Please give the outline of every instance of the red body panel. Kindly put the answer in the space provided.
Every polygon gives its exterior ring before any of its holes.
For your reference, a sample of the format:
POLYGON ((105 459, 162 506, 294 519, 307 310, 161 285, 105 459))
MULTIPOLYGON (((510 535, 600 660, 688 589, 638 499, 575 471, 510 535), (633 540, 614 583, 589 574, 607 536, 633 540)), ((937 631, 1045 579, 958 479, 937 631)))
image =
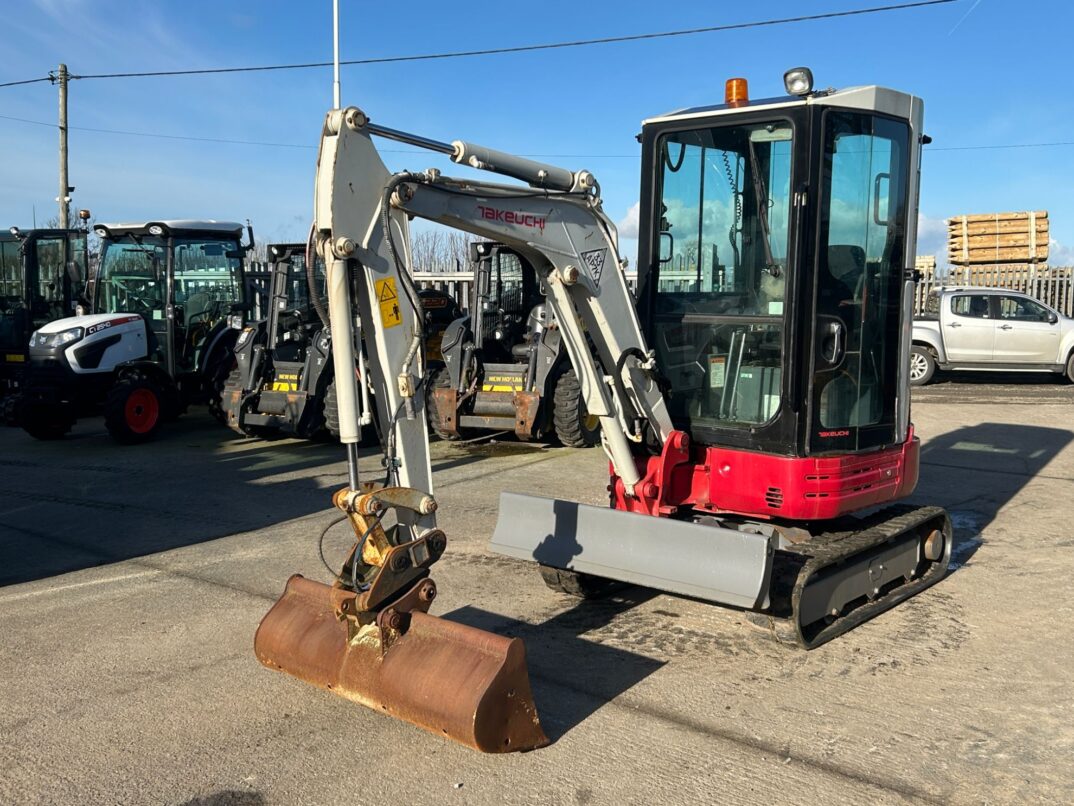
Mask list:
POLYGON ((906 442, 895 447, 858 454, 823 457, 787 457, 716 447, 691 447, 688 435, 676 431, 667 442, 661 455, 638 461, 642 480, 635 488, 635 497, 625 496, 622 481, 613 474, 611 488, 613 508, 649 515, 669 515, 682 506, 702 512, 738 514, 761 519, 826 520, 905 497, 912 493, 918 480, 920 444, 911 427, 906 442))

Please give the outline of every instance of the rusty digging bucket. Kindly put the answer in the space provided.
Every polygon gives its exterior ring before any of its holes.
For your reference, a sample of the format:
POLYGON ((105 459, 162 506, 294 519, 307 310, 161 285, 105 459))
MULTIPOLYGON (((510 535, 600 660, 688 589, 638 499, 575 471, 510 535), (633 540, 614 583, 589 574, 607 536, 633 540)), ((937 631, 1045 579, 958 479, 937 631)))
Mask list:
POLYGON ((352 636, 348 621, 336 619, 335 588, 295 575, 289 579, 282 596, 263 619, 255 636, 255 654, 265 666, 283 671, 306 682, 484 752, 525 751, 548 745, 533 701, 522 640, 507 638, 417 611, 409 613, 409 628, 387 645, 375 624, 360 629, 352 636))

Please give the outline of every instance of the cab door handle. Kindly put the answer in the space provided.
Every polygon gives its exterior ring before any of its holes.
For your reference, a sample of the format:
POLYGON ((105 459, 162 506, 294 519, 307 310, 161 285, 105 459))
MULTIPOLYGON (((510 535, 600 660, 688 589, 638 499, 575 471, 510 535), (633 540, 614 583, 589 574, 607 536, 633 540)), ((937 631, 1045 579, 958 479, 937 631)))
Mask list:
POLYGON ((948 325, 949 327, 954 328, 960 327, 962 326, 960 323, 956 322, 950 322, 948 325))
POLYGON ((1000 326, 1000 329, 1005 330, 1010 330, 1012 329, 1012 325, 1008 324, 1004 324, 1000 326))

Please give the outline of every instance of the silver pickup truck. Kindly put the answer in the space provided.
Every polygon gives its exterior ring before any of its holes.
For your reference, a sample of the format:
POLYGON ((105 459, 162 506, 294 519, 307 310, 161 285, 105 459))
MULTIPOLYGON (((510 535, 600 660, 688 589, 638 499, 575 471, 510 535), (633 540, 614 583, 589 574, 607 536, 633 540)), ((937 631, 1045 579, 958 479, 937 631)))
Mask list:
POLYGON ((1064 375, 1074 383, 1074 320, 1022 293, 1001 289, 973 287, 948 287, 931 292, 921 315, 913 320, 910 366, 910 383, 917 386, 928 384, 937 370, 1010 371, 1048 372, 1064 375))

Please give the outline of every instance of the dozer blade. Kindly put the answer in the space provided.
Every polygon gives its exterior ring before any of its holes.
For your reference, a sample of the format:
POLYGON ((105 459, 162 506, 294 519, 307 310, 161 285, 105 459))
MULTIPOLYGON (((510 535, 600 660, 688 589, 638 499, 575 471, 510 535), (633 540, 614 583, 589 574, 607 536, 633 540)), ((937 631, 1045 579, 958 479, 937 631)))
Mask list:
POLYGON ((789 639, 807 649, 812 649, 889 609, 938 581, 947 573, 953 544, 951 521, 942 508, 894 506, 864 518, 860 529, 815 537, 785 550, 789 555, 797 555, 801 561, 790 591, 790 612, 791 635, 777 628, 777 634, 783 640, 789 639))
POLYGON ((385 642, 375 623, 358 629, 351 638, 349 622, 336 619, 334 588, 296 575, 290 577, 284 592, 260 624, 255 637, 255 653, 262 663, 359 703, 484 752, 528 751, 548 744, 533 703, 522 639, 511 639, 416 611, 408 614, 409 628, 385 642))

